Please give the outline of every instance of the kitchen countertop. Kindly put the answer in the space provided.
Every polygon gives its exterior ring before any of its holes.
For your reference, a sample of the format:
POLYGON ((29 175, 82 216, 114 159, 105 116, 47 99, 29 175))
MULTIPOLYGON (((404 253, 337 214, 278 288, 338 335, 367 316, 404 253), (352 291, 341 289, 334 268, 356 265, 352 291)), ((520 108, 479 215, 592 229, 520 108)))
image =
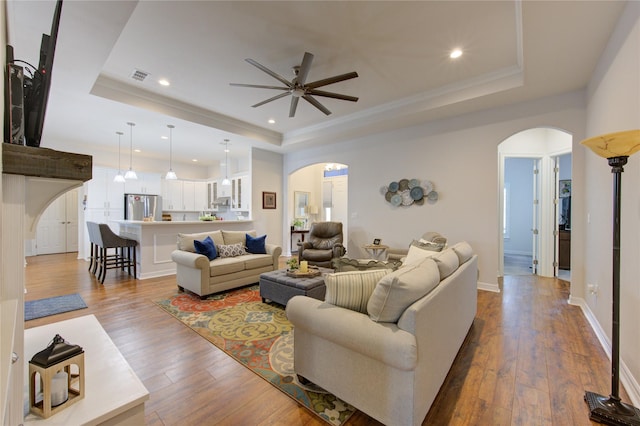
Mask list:
POLYGON ((252 223, 254 220, 226 220, 204 221, 199 220, 193 221, 141 221, 123 220, 113 221, 120 224, 151 226, 181 225, 219 224, 236 223, 252 223))

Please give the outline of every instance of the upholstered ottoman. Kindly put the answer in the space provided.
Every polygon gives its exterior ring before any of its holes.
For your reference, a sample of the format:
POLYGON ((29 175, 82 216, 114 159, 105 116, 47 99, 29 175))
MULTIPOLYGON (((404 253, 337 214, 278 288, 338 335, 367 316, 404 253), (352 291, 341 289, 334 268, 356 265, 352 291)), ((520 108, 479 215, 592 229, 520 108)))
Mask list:
POLYGON ((298 295, 305 295, 320 300, 324 300, 326 289, 323 276, 326 273, 333 273, 333 269, 323 268, 318 268, 322 274, 314 277, 289 277, 284 269, 267 272, 260 275, 259 286, 261 295, 263 302, 270 300, 285 306, 291 297, 298 295))

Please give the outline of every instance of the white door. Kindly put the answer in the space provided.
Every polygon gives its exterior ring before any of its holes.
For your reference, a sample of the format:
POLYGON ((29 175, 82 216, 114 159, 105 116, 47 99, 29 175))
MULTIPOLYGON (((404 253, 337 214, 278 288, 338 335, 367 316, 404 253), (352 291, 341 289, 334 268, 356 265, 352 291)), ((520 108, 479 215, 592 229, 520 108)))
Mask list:
POLYGON ((332 179, 333 184, 332 193, 332 221, 342 222, 343 226, 343 242, 346 248, 347 243, 348 229, 348 176, 341 176, 332 179))
POLYGON ((62 195, 52 202, 43 213, 38 223, 36 234, 36 255, 72 252, 78 250, 78 188, 62 195))
POLYGON ((537 274, 538 261, 539 255, 539 248, 540 212, 540 159, 533 159, 533 200, 532 231, 532 273, 537 274))

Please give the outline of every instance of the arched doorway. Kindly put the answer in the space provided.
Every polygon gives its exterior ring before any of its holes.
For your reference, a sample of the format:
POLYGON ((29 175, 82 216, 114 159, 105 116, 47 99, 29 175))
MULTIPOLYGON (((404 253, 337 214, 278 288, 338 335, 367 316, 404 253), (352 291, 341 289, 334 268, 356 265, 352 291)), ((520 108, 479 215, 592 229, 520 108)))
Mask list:
POLYGON ((559 275, 559 226, 567 220, 566 212, 563 218, 561 207, 559 181, 562 180, 570 186, 571 176, 570 165, 572 137, 568 132, 550 128, 535 128, 520 132, 506 139, 498 146, 499 162, 500 214, 501 232, 499 236, 500 258, 499 272, 501 276, 512 274, 537 274, 543 276, 554 277, 559 275), (508 264, 513 259, 521 266, 508 264))
POLYGON ((289 254, 297 252, 297 242, 305 237, 304 231, 309 229, 310 224, 315 221, 338 221, 343 223, 343 232, 346 243, 348 236, 348 166, 340 163, 317 163, 299 169, 291 173, 288 178, 288 186, 287 197, 290 201, 286 207, 286 216, 291 227, 302 228, 290 233, 285 249, 289 254))

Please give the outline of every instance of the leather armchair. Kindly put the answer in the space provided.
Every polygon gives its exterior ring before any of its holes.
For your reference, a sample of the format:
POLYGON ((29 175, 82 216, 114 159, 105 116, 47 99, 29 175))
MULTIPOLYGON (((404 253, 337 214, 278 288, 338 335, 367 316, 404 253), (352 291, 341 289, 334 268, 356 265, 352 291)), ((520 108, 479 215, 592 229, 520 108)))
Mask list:
POLYGON ((315 222, 311 224, 308 240, 303 242, 298 243, 299 248, 298 253, 299 261, 306 260, 309 264, 328 268, 332 268, 332 259, 343 256, 346 252, 343 242, 342 222, 315 222))

